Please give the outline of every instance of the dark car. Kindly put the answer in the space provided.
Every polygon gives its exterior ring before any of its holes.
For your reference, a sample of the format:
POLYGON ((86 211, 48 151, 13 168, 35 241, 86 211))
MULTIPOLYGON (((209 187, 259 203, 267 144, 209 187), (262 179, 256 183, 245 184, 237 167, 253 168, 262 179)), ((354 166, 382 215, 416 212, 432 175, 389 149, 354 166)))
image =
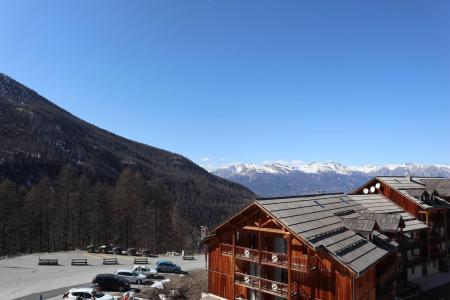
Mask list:
POLYGON ((130 284, 128 281, 121 277, 113 274, 97 274, 92 281, 92 282, 100 286, 102 290, 111 291, 118 291, 122 292, 130 289, 130 284))
POLYGON ((116 247, 118 246, 114 247, 113 246, 112 253, 116 255, 120 255, 124 254, 121 252, 123 251, 121 247, 116 247))
POLYGON ((159 256, 157 254, 153 254, 151 250, 148 249, 144 249, 142 252, 142 256, 147 257, 155 258, 159 256))
POLYGON ((164 273, 162 272, 173 273, 181 273, 181 267, 175 264, 170 261, 165 260, 161 260, 156 263, 156 268, 157 272, 164 273))

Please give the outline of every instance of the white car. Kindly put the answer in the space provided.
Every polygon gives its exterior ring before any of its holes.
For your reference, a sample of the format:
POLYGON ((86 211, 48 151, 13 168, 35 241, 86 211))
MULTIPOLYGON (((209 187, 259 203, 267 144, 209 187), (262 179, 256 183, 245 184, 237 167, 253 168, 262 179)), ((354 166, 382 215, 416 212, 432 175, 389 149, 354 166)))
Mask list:
POLYGON ((155 278, 158 276, 158 272, 154 269, 144 265, 134 265, 129 271, 133 273, 145 275, 148 278, 155 278))
POLYGON ((69 290, 63 295, 63 299, 74 300, 78 300, 93 299, 92 295, 94 292, 95 299, 104 300, 113 300, 113 296, 100 292, 94 291, 94 289, 92 288, 73 288, 69 290))
POLYGON ((137 284, 141 284, 150 282, 145 275, 141 274, 134 273, 129 270, 117 270, 114 274, 126 280, 130 283, 137 284))

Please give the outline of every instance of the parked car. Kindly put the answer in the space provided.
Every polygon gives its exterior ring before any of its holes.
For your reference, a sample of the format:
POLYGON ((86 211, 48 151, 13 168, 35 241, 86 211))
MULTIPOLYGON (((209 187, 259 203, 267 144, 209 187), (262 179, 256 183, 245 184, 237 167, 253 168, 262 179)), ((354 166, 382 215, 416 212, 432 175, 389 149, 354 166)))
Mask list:
POLYGON ((93 299, 93 293, 94 295, 96 300, 113 300, 113 296, 100 292, 96 291, 92 288, 72 288, 65 293, 64 292, 63 299, 74 300, 83 299, 93 299))
POLYGON ((150 282, 145 275, 131 272, 130 270, 117 270, 114 274, 126 280, 130 283, 139 284, 148 283, 150 282))
POLYGON ((145 275, 148 278, 155 278, 158 276, 158 272, 156 270, 144 265, 134 265, 129 271, 133 273, 145 275))
POLYGON ((130 256, 135 256, 137 255, 137 251, 136 248, 128 248, 127 251, 127 255, 130 256))
POLYGON ((101 288, 101 289, 109 291, 112 290, 117 290, 122 292, 130 289, 130 283, 125 279, 121 277, 114 274, 97 274, 92 281, 92 283, 98 284, 101 288))
POLYGON ((155 258, 159 256, 156 254, 154 254, 150 251, 152 250, 147 249, 143 249, 145 250, 142 250, 142 256, 147 257, 155 258))
POLYGON ((121 247, 113 247, 112 252, 113 254, 118 255, 122 255, 123 250, 122 249, 121 247))
POLYGON ((109 250, 107 246, 106 245, 102 245, 98 247, 98 252, 101 253, 108 253, 109 250))
POLYGON ((181 273, 181 267, 175 264, 170 261, 165 260, 161 260, 156 263, 156 271, 159 272, 177 273, 181 273))

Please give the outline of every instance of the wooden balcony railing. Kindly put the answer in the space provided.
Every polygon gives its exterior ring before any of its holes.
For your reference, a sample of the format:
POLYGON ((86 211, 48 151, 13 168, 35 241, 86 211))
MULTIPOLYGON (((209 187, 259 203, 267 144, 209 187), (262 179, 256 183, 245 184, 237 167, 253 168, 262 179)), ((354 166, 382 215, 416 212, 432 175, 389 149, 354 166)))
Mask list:
POLYGON ((221 243, 220 246, 220 251, 222 255, 230 255, 230 257, 233 253, 233 246, 229 244, 221 243))
MULTIPOLYGON (((251 275, 235 272, 235 280, 236 284, 244 285, 249 288, 273 295, 283 297, 287 299, 289 292, 288 284, 266 279, 251 275)), ((291 284, 291 294, 297 293, 297 282, 291 284)))
MULTIPOLYGON (((259 262, 259 255, 261 255, 261 264, 275 266, 284 268, 288 268, 288 255, 286 254, 266 251, 260 251, 256 249, 248 248, 240 246, 236 246, 235 255, 237 259, 243 259, 255 262, 259 262)), ((291 268, 295 270, 303 270, 307 268, 308 264, 308 258, 305 256, 291 256, 291 268)), ((233 246, 229 244, 221 243, 220 246, 220 250, 222 255, 233 255, 233 246)), ((310 265, 314 264, 314 262, 311 258, 310 265)))
POLYGON ((281 266, 287 266, 288 264, 288 257, 286 254, 270 252, 266 251, 261 251, 261 262, 265 264, 281 266))
POLYGON ((404 242, 405 243, 407 248, 415 248, 420 247, 425 245, 427 241, 426 239, 415 239, 411 238, 409 239, 405 239, 404 242))
MULTIPOLYGON (((288 267, 288 255, 286 254, 272 252, 266 251, 261 251, 261 262, 262 264, 273 265, 286 268, 288 267)), ((291 258, 291 268, 294 269, 306 269, 307 267, 307 257, 293 256, 291 258)))
POLYGON ((440 243, 445 242, 445 236, 441 235, 439 235, 435 234, 437 235, 432 235, 430 238, 430 242, 435 243, 440 243))
POLYGON ((259 260, 259 250, 243 247, 239 246, 235 246, 235 255, 238 259, 239 258, 256 262, 260 261, 259 260))
POLYGON ((446 257, 447 253, 446 254, 445 249, 431 249, 430 251, 430 255, 431 259, 441 259, 445 257, 446 257))
POLYGON ((415 266, 421 264, 422 264, 425 259, 424 257, 420 256, 414 256, 407 259, 407 266, 410 267, 415 266))

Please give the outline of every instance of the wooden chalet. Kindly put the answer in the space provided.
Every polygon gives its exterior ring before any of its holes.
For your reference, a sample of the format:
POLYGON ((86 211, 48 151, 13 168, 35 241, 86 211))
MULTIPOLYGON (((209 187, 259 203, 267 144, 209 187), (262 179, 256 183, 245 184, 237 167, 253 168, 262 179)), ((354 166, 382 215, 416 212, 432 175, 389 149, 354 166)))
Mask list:
POLYGON ((450 229, 447 221, 450 216, 450 179, 429 177, 394 176, 394 177, 383 176, 374 178, 353 192, 354 196, 350 196, 360 204, 368 206, 383 212, 393 212, 398 213, 405 219, 406 227, 399 242, 401 243, 400 260, 400 277, 404 280, 412 280, 441 271, 449 271, 449 238, 448 233, 450 229), (364 204, 364 200, 358 200, 358 196, 368 200, 364 204), (387 200, 392 203, 387 205, 387 200))
POLYGON ((397 274, 397 257, 398 243, 390 239, 383 231, 399 232, 406 226, 403 217, 384 214, 376 215, 346 194, 317 194, 304 196, 258 199, 221 225, 214 229, 205 241, 208 251, 208 290, 211 295, 227 299, 325 299, 375 299, 378 292, 386 292, 397 274))

